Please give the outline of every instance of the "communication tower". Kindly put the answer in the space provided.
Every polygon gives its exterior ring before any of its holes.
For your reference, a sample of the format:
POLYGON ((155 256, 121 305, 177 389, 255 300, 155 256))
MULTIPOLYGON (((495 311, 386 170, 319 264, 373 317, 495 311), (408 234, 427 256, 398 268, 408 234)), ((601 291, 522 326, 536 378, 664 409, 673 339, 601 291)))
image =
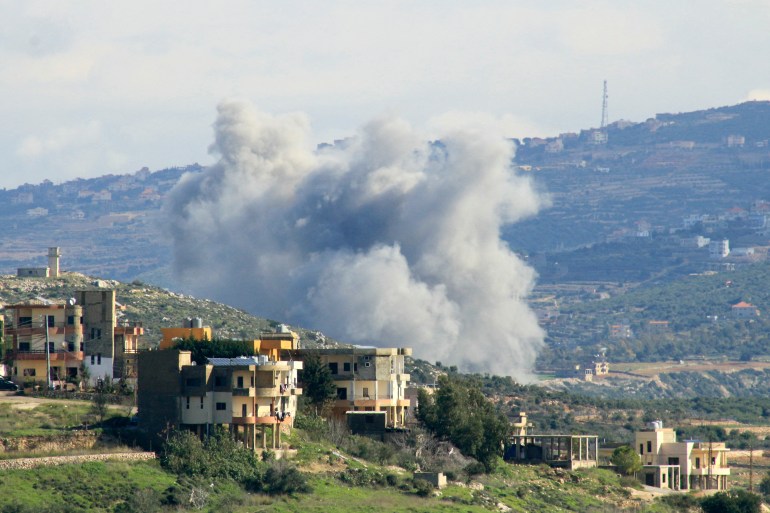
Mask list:
POLYGON ((608 125, 608 99, 607 80, 604 80, 603 85, 603 94, 602 111, 602 115, 600 128, 603 129, 608 125))

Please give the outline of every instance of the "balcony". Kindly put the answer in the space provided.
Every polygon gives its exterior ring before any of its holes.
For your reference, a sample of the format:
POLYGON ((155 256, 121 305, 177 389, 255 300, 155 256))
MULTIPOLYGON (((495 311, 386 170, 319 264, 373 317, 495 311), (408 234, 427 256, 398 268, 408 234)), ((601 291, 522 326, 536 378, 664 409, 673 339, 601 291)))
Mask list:
MULTIPOLYGON (((39 350, 25 350, 9 351, 8 355, 8 359, 13 360, 46 360, 46 352, 43 348, 39 350)), ((69 361, 76 360, 80 361, 84 360, 84 352, 80 351, 63 351, 62 350, 49 352, 49 357, 50 361, 69 361)))
POLYGON ((259 390, 252 387, 244 387, 240 388, 236 387, 232 389, 232 395, 242 397, 255 397, 255 390, 259 390))

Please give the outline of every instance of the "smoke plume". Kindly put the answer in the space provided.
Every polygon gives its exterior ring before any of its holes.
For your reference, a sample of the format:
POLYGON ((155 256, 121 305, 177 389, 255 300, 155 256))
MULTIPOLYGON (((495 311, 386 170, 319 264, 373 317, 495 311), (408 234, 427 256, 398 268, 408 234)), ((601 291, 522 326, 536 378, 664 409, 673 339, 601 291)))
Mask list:
POLYGON ((351 139, 315 150, 308 142, 309 124, 303 115, 271 116, 233 100, 219 105, 212 150, 220 160, 202 173, 185 175, 168 198, 165 207, 174 249, 175 268, 187 289, 243 308, 255 314, 317 330, 345 342, 393 347, 413 347, 415 356, 473 371, 484 371, 527 379, 544 337, 535 316, 524 301, 533 286, 534 274, 500 239, 500 227, 535 213, 542 201, 528 180, 511 171, 512 144, 499 135, 480 130, 451 130, 430 144, 398 118, 373 121, 351 139))

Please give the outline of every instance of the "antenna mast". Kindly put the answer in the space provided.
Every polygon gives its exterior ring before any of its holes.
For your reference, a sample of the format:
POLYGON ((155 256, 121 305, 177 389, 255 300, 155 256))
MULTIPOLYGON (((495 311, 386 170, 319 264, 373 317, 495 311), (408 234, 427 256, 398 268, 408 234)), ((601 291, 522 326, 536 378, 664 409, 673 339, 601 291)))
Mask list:
POLYGON ((603 129, 608 125, 608 110, 607 112, 608 104, 608 99, 607 80, 604 80, 603 85, 603 93, 602 112, 602 116, 600 128, 603 129))

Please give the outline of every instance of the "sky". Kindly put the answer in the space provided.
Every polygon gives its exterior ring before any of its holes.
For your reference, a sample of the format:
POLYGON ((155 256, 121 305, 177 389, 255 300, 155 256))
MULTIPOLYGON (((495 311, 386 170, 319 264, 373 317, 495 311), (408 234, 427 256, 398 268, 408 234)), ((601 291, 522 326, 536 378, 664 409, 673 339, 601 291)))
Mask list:
POLYGON ((11 188, 48 179, 57 184, 75 178, 134 172, 147 165, 152 170, 193 163, 212 164, 217 158, 210 153, 217 107, 224 100, 241 99, 270 114, 303 112, 312 126, 309 145, 349 136, 364 123, 381 116, 397 116, 428 134, 440 127, 492 119, 510 137, 545 136, 597 126, 601 122, 602 82, 609 81, 609 120, 642 121, 660 112, 681 112, 739 103, 751 99, 770 99, 770 67, 765 65, 770 43, 770 0, 628 1, 392 1, 272 2, 260 1, 60 1, 10 0, 0 3, 0 120, 0 187, 11 188))

